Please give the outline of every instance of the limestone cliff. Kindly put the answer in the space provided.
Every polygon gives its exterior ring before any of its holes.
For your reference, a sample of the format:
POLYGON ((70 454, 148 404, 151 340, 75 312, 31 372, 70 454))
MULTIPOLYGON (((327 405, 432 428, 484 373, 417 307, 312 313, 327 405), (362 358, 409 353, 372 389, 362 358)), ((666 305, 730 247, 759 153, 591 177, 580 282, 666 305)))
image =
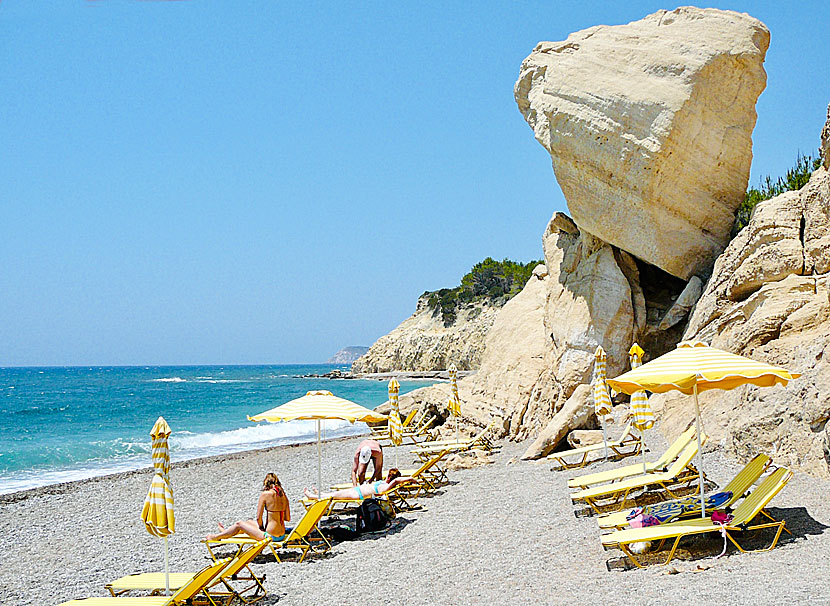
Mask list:
MULTIPOLYGON (((815 171, 808 184, 799 191, 789 192, 758 204, 748 225, 739 233, 716 262, 712 276, 693 313, 684 337, 704 340, 719 348, 781 366, 803 375, 786 387, 760 388, 749 386, 726 392, 714 391, 701 393, 701 406, 704 424, 713 442, 745 460, 760 451, 774 454, 777 461, 824 477, 830 477, 830 270, 830 175, 826 164, 815 171)), ((665 434, 676 435, 694 412, 688 397, 661 396, 652 398, 665 434)), ((824 132, 830 134, 830 112, 824 132)), ((825 162, 828 142, 825 138, 825 162)))
POLYGON ((415 313, 388 334, 377 340, 363 356, 354 361, 351 371, 359 373, 388 372, 397 370, 412 371, 444 370, 453 362, 459 370, 473 370, 479 367, 484 349, 484 340, 500 308, 500 304, 480 301, 459 309, 453 323, 446 326, 440 314, 428 306, 427 296, 422 296, 418 301, 415 313))
POLYGON ((751 134, 756 121, 755 104, 767 81, 763 63, 769 40, 769 31, 758 19, 730 11, 682 7, 670 12, 663 10, 626 25, 594 27, 571 34, 564 42, 541 42, 523 63, 514 93, 519 107, 539 142, 550 152, 556 176, 574 220, 580 229, 682 279, 705 274, 728 241, 735 210, 744 198, 751 162, 751 134))

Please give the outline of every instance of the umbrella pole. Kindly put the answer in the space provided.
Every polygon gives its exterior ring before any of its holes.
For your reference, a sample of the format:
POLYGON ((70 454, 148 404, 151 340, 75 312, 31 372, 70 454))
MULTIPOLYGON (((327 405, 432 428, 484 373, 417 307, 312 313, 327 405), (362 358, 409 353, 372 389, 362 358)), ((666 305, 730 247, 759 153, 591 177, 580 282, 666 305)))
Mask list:
POLYGON ((165 595, 170 595, 169 582, 169 570, 168 547, 168 538, 166 535, 164 538, 165 555, 164 553, 165 580, 165 595))
POLYGON ((642 458, 643 468, 643 474, 645 475, 647 472, 647 467, 645 454, 645 450, 644 431, 640 431, 640 445, 642 458))
POLYGON ((322 493, 321 470, 321 421, 317 418, 317 441, 318 463, 318 495, 322 493))
POLYGON ((457 443, 459 440, 458 415, 459 417, 458 413, 454 415, 455 419, 455 437, 457 443))
POLYGON ((605 421, 603 419, 602 423, 603 437, 603 441, 605 449, 605 460, 609 459, 608 458, 608 450, 607 437, 605 421))
POLYGON ((707 518, 706 514, 704 490, 703 467, 701 440, 701 417, 699 404, 697 383, 694 384, 694 392, 696 416, 696 429, 698 450, 697 459, 699 478, 699 490, 701 510, 701 518, 707 518))

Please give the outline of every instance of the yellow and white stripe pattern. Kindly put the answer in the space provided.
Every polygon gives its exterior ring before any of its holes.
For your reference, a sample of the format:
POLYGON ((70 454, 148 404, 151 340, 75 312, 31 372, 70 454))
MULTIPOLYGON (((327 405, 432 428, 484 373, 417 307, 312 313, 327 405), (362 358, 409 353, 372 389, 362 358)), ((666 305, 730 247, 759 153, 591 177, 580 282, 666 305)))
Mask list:
POLYGON ((685 341, 678 344, 676 349, 620 376, 608 381, 609 385, 622 392, 631 394, 636 391, 643 389, 656 393, 665 393, 669 391, 679 391, 685 394, 692 394, 697 386, 698 392, 714 389, 728 390, 746 384, 765 387, 777 384, 785 385, 791 380, 799 377, 800 373, 792 373, 784 369, 717 349, 699 341, 685 341))
POLYGON ((389 381, 388 388, 388 397, 391 407, 388 424, 390 439, 393 444, 398 447, 402 442, 402 425, 400 417, 398 400, 400 385, 397 379, 393 378, 389 381))
MULTIPOLYGON (((641 432, 652 428, 654 424, 654 416, 649 404, 647 393, 643 390, 638 390, 631 394, 630 405, 630 409, 632 417, 632 423, 635 428, 641 432)), ((642 365, 642 358, 644 352, 637 343, 634 343, 629 351, 631 369, 634 370, 642 365)))
POLYGON ((248 420, 257 422, 265 420, 271 422, 316 419, 341 419, 352 423, 356 421, 377 422, 388 421, 387 416, 373 411, 351 401, 335 396, 330 391, 310 391, 301 397, 254 416, 248 416, 248 420))
POLYGON ((451 387, 451 395, 448 402, 448 408, 453 416, 460 416, 461 412, 461 407, 460 398, 458 393, 457 380, 457 369, 455 365, 451 364, 448 371, 451 387))
POLYGON ((604 349, 599 345, 595 352, 594 376, 592 382, 595 411, 597 417, 602 421, 611 414, 612 405, 606 382, 606 355, 604 349))
POLYGON ((170 465, 168 441, 171 430, 163 417, 159 417, 151 430, 152 444, 152 456, 153 464, 156 470, 150 488, 144 501, 141 516, 149 533, 158 537, 164 537, 175 532, 174 498, 168 475, 170 465))

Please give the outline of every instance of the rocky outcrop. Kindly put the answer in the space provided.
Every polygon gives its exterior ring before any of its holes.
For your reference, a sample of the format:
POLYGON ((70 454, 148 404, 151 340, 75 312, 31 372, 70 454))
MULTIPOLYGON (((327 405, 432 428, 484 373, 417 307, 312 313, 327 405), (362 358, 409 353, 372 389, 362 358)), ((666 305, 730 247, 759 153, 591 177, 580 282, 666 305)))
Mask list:
POLYGON ((366 353, 369 349, 369 347, 363 346, 349 346, 340 350, 330 358, 327 361, 328 364, 350 364, 366 353))
POLYGON ((388 334, 377 340, 369 350, 352 364, 352 372, 357 373, 378 373, 396 371, 423 371, 445 369, 453 362, 459 370, 473 370, 479 367, 484 349, 485 338, 501 306, 480 302, 459 310, 455 321, 446 327, 441 316, 429 308, 426 296, 422 296, 418 301, 415 313, 388 334))
MULTIPOLYGON (((684 337, 704 340, 717 347, 800 372, 803 376, 786 387, 760 388, 748 386, 729 391, 705 391, 700 398, 705 429, 714 438, 712 442, 745 459, 760 451, 774 454, 777 463, 790 465, 815 474, 830 477, 830 337, 830 174, 824 165, 815 171, 806 187, 757 204, 750 221, 717 260, 711 278, 692 315, 684 337)), ((662 430, 671 436, 678 434, 695 413, 689 397, 664 395, 651 398, 662 422, 662 430)), ((830 118, 824 132, 830 132, 830 118)))
POLYGON ((556 177, 580 232, 590 234, 686 281, 693 275, 706 275, 715 258, 727 244, 736 209, 741 202, 747 185, 752 155, 751 134, 756 121, 755 102, 767 83, 763 63, 770 35, 763 23, 742 13, 685 7, 670 12, 660 11, 628 25, 593 27, 570 35, 564 42, 540 42, 523 64, 514 92, 518 106, 540 143, 550 152, 556 177))
POLYGON ((590 397, 591 390, 590 386, 585 384, 579 386, 532 443, 523 455, 522 459, 533 459, 547 454, 559 444, 571 431, 585 426, 596 418, 593 409, 593 401, 590 397))

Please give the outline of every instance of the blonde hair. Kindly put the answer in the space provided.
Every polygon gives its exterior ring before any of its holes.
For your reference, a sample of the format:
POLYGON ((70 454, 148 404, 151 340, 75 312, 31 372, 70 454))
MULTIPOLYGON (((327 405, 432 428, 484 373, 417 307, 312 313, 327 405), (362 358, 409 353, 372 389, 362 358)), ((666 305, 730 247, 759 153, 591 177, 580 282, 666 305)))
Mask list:
POLYGON ((282 488, 280 481, 275 473, 269 472, 265 477, 263 481, 263 491, 274 489, 280 495, 284 494, 282 488))

